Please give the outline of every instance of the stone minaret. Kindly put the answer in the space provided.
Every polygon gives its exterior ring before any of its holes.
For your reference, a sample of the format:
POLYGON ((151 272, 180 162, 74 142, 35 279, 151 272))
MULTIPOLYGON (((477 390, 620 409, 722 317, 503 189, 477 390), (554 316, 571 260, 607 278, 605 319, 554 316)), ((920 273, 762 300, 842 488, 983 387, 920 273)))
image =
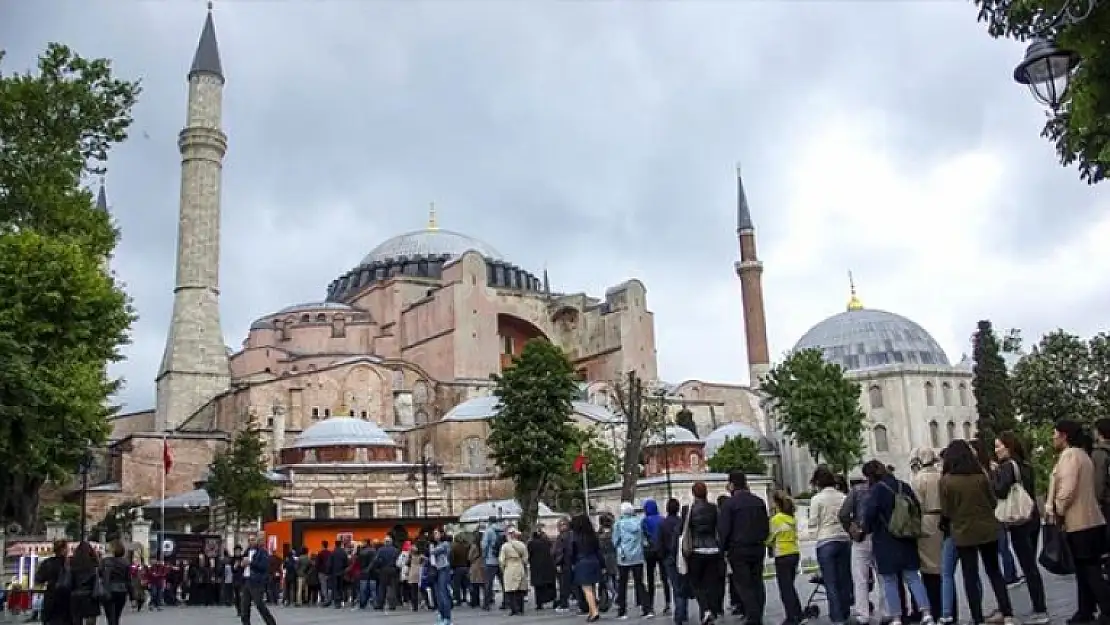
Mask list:
POLYGON ((163 358, 157 378, 156 430, 176 428, 214 397, 230 387, 229 362, 220 323, 218 294, 221 170, 228 139, 221 129, 223 76, 210 3, 208 13, 188 77, 187 120, 178 142, 182 159, 176 276, 173 313, 163 358))
POLYGON ((750 383, 753 388, 757 387, 770 369, 770 364, 762 286, 762 276, 763 266, 757 255, 755 231, 743 185, 741 173, 738 166, 737 171, 738 194, 737 201, 737 232, 740 250, 740 261, 735 264, 735 269, 741 283, 750 383))

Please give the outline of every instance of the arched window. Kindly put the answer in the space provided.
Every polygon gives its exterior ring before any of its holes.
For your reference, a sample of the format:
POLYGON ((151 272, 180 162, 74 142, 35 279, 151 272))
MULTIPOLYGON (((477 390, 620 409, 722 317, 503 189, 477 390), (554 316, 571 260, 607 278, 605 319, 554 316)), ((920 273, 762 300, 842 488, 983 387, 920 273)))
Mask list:
POLYGON ((930 445, 934 448, 938 448, 941 446, 939 426, 936 421, 932 421, 929 423, 930 445))
POLYGON ((881 387, 878 385, 872 385, 869 389, 869 402, 872 409, 876 409, 883 408, 883 395, 881 387))
POLYGON ((422 459, 428 461, 434 460, 434 445, 430 442, 428 442, 423 445, 422 452, 422 459))
POLYGON ((325 313, 318 313, 316 316, 316 321, 319 322, 326 322, 327 318, 325 313))
POLYGON ((934 385, 930 382, 925 382, 925 390, 926 406, 935 406, 936 401, 935 394, 935 389, 934 385))
POLYGON ((945 406, 952 406, 952 388, 950 383, 944 382, 942 385, 942 393, 943 401, 945 406))
POLYGON ((948 442, 951 442, 957 438, 956 429, 956 425, 953 421, 949 421, 946 426, 947 432, 947 436, 948 442))
POLYGON ((889 451, 889 446, 888 435, 886 427, 878 424, 873 430, 875 449, 877 453, 884 453, 889 451))
POLYGON ((968 406, 967 388, 966 384, 961 383, 958 387, 958 391, 960 406, 968 406))
POLYGON ((699 472, 701 467, 701 460, 699 454, 695 452, 691 452, 689 456, 689 464, 692 472, 699 472))
POLYGON ((964 439, 969 441, 972 440, 972 426, 970 422, 964 422, 963 425, 964 439))
POLYGON ((461 464, 464 471, 471 473, 481 473, 485 471, 486 467, 486 457, 485 446, 479 437, 469 437, 462 442, 461 449, 461 464))

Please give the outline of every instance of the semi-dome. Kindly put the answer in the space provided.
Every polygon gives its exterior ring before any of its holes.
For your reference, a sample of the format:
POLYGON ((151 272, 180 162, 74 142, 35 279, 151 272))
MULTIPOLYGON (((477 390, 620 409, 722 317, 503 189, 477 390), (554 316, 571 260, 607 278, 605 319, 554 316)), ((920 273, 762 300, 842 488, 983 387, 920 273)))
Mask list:
POLYGON ((480 240, 454 231, 428 228, 423 230, 408 232, 389 239, 378 245, 363 258, 361 264, 366 265, 400 259, 447 256, 452 259, 472 250, 490 260, 502 260, 502 255, 494 247, 480 240))
POLYGON ((776 450, 773 441, 764 435, 758 430, 750 425, 739 422, 734 422, 720 426, 705 437, 705 443, 704 454, 707 459, 712 458, 728 440, 740 436, 747 438, 757 444, 761 453, 772 453, 776 450))
MULTIPOLYGON (((489 501, 477 504, 463 511, 459 518, 459 522, 464 523, 483 522, 492 517, 501 520, 515 520, 520 518, 523 509, 516 500, 506 499, 508 500, 489 501)), ((538 507, 538 515, 541 518, 558 515, 541 501, 538 507)))
POLYGON ((918 324, 900 315, 880 310, 849 307, 847 311, 832 316, 818 323, 803 335, 792 351, 815 348, 822 350, 825 360, 841 365, 847 371, 895 365, 936 365, 947 366, 951 363, 938 342, 918 324))
POLYGON ((663 433, 657 433, 650 438, 645 447, 656 446, 664 445, 664 442, 669 445, 682 444, 697 444, 702 442, 697 436, 684 427, 671 425, 666 427, 665 432, 666 441, 665 442, 663 433))
MULTIPOLYGON (((444 421, 460 421, 485 420, 496 416, 499 410, 499 398, 494 395, 471 398, 457 405, 445 414, 443 418, 444 421)), ((574 415, 583 417, 597 423, 608 424, 619 422, 619 418, 607 409, 598 405, 583 401, 572 401, 572 410, 574 415)))
POLYGON ((386 446, 397 447, 396 442, 383 430, 375 424, 366 420, 349 417, 332 417, 311 426, 303 431, 295 440, 292 447, 301 449, 308 448, 342 446, 358 447, 379 446, 386 446))

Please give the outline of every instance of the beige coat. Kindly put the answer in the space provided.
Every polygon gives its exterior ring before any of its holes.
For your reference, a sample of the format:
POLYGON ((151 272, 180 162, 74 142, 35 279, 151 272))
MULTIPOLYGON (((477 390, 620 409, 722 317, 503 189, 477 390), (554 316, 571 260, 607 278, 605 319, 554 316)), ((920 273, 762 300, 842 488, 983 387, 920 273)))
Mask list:
POLYGON ((499 563, 503 576, 504 589, 508 592, 513 591, 527 591, 529 587, 528 552, 525 543, 515 539, 508 539, 502 547, 499 556, 499 563))
POLYGON ((940 489, 941 473, 935 464, 923 468, 912 478, 911 485, 921 505, 923 535, 918 541, 918 547, 921 574, 940 574, 941 555, 944 536, 940 529, 941 494, 940 489))
POLYGON ((1047 499, 1047 514, 1056 517, 1058 523, 1061 519, 1064 530, 1070 533, 1102 525, 1106 522, 1099 508, 1094 489, 1094 465, 1087 453, 1080 448, 1070 447, 1062 452, 1052 472, 1047 499))

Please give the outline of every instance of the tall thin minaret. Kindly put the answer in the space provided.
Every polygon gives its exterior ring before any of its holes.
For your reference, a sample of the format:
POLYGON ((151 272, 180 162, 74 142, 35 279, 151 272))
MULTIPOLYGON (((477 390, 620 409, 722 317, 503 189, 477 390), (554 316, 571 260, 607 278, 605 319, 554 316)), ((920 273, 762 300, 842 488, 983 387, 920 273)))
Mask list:
POLYGON ((172 318, 163 358, 157 378, 156 430, 175 429, 214 397, 230 387, 230 366, 219 317, 219 269, 220 201, 222 161, 227 147, 227 138, 221 129, 223 76, 210 2, 209 10, 188 77, 187 120, 178 142, 182 158, 176 277, 172 318))
POLYGON ((738 165, 737 170, 738 195, 737 200, 737 233, 740 251, 740 261, 735 264, 735 270, 741 283, 750 384, 753 388, 759 386, 763 378, 770 371, 770 363, 762 285, 762 276, 763 266, 757 255, 755 231, 743 184, 741 172, 738 165))

